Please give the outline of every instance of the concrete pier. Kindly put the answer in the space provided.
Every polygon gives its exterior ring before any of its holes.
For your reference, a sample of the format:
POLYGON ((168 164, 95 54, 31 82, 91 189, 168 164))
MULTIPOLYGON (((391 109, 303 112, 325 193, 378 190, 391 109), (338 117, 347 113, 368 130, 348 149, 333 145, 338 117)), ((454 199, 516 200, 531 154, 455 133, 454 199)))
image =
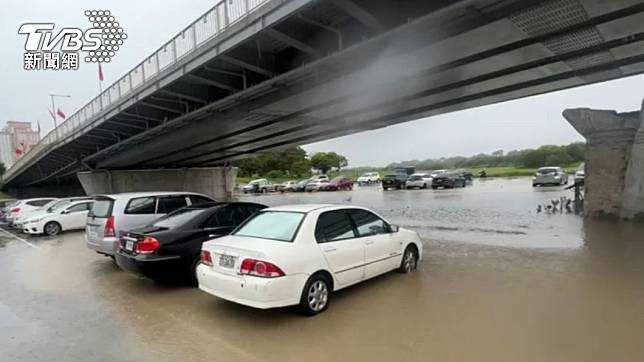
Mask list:
POLYGON ((586 158, 585 183, 585 199, 584 206, 585 214, 590 216, 603 215, 611 215, 627 219, 644 218, 644 122, 642 121, 644 112, 640 111, 621 113, 610 110, 595 110, 583 108, 564 110, 563 115, 574 128, 587 139, 588 151, 586 158))
POLYGON ((202 193, 210 196, 219 201, 230 200, 235 186, 235 181, 238 169, 234 167, 210 167, 206 168, 167 169, 133 170, 97 170, 77 173, 77 175, 83 188, 88 195, 146 191, 185 191, 202 193))

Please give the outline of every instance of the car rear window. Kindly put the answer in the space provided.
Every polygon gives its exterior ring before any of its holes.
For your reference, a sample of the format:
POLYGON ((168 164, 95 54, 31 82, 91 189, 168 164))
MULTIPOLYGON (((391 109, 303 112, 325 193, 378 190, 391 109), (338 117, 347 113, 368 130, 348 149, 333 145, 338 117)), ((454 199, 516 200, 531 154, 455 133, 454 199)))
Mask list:
POLYGON ((258 213, 239 228, 233 235, 244 236, 275 240, 281 241, 292 242, 303 219, 305 214, 297 212, 271 211, 258 213))
POLYGON ((172 196, 160 197, 158 204, 157 213, 161 214, 165 214, 174 211, 187 205, 185 196, 181 195, 176 196, 172 196))
POLYGON ((112 215, 112 211, 114 200, 107 198, 99 198, 95 200, 95 201, 91 210, 90 215, 94 217, 101 218, 107 218, 112 215))
POLYGON ((170 229, 175 228, 183 225, 197 217, 208 210, 207 208, 182 208, 164 216, 158 219, 151 225, 155 227, 168 228, 170 229))
POLYGON ((558 170, 554 168, 543 168, 545 169, 540 169, 539 168, 538 173, 544 175, 554 173, 556 173, 558 170))

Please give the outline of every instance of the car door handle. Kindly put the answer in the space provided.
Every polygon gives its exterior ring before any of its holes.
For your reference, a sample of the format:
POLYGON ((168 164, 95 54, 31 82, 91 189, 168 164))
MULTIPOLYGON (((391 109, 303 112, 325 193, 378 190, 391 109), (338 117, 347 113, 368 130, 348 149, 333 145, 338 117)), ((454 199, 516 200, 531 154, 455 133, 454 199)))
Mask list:
POLYGON ((367 245, 373 245, 374 243, 374 241, 366 241, 365 244, 365 245, 369 246, 367 245))
POLYGON ((332 252, 338 250, 335 248, 327 248, 323 249, 325 252, 332 252))

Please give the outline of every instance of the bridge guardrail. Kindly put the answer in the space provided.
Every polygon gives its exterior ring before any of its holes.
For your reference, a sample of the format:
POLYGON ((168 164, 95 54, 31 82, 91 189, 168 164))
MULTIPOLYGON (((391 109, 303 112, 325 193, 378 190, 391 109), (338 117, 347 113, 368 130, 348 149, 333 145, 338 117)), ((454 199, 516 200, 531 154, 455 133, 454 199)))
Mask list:
POLYGON ((143 85, 145 81, 156 75, 162 70, 176 62, 196 49, 205 42, 214 36, 219 34, 270 0, 222 0, 149 56, 131 70, 108 87, 101 93, 55 128, 33 146, 5 172, 2 180, 11 178, 14 174, 51 145, 88 124, 92 117, 109 106, 143 85))

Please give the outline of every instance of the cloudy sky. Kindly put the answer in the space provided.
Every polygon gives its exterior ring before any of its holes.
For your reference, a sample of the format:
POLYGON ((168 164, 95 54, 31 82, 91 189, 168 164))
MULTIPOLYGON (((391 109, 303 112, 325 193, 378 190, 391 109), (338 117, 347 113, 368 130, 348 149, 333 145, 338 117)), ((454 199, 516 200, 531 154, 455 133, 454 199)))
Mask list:
MULTIPOLYGON (((638 109, 644 93, 644 75, 629 78, 442 115, 304 146, 308 152, 333 151, 346 155, 351 166, 384 165, 394 161, 491 152, 498 149, 508 150, 535 147, 544 144, 564 144, 582 139, 560 114, 564 108, 587 107, 628 111, 638 109), (382 144, 391 145, 382 153, 382 144)), ((0 20, 0 74, 1 124, 10 120, 40 121, 44 133, 54 126, 47 110, 51 107, 49 93, 71 94, 72 98, 59 100, 57 106, 68 114, 72 114, 99 93, 97 68, 85 63, 76 71, 23 71, 24 37, 16 31, 23 22, 55 22, 58 27, 88 27, 87 18, 82 14, 85 9, 109 9, 127 32, 128 38, 112 62, 104 66, 105 80, 104 85, 108 85, 123 75, 183 28, 215 4, 216 0, 168 0, 146 1, 118 0, 60 0, 56 1, 16 0, 4 0, 0 20)))

